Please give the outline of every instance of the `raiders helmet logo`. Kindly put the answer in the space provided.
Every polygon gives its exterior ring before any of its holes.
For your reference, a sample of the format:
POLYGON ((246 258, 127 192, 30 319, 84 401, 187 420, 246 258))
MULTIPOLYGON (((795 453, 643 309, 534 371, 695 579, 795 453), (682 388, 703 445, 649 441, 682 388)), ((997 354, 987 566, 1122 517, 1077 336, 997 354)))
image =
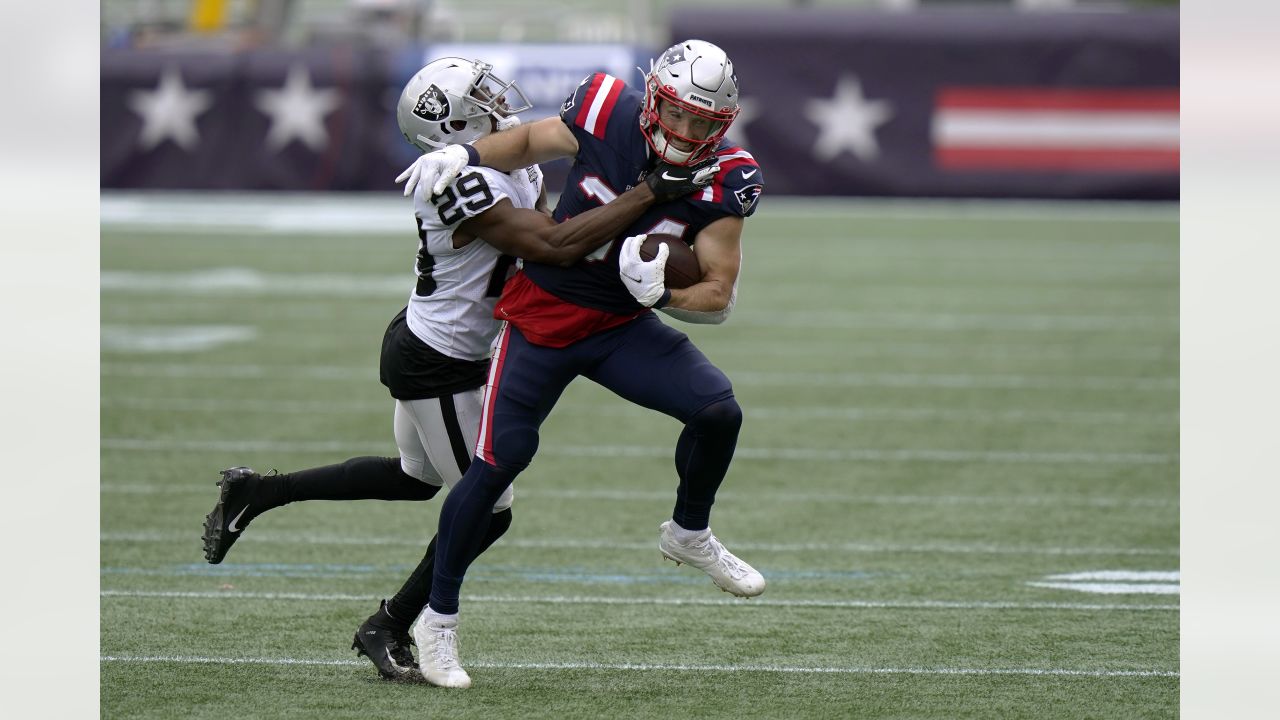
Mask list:
POLYGON ((744 215, 748 213, 756 202, 762 190, 762 185, 758 184, 754 184, 741 188, 734 193, 744 215))
POLYGON ((413 110, 414 114, 428 121, 435 122, 442 120, 450 115, 450 105, 447 97, 440 88, 433 84, 420 95, 413 110))

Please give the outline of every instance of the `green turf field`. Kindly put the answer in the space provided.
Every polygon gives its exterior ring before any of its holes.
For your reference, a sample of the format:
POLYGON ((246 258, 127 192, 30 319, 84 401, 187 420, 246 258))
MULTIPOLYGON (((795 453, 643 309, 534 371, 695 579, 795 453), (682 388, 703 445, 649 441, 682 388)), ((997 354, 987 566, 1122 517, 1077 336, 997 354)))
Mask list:
POLYGON ((208 718, 1154 718, 1178 715, 1178 231, 1176 210, 1110 206, 784 202, 767 199, 748 225, 738 310, 723 327, 682 326, 734 381, 746 417, 737 456, 712 517, 716 535, 769 579, 765 595, 746 602, 719 592, 701 572, 660 560, 655 539, 674 502, 675 421, 634 408, 582 379, 572 386, 544 428, 541 453, 516 484, 515 522, 509 534, 473 566, 463 591, 462 653, 475 685, 465 692, 383 681, 348 649, 355 626, 398 588, 434 531, 440 498, 427 503, 313 503, 285 507, 257 518, 222 566, 204 564, 199 537, 220 468, 240 464, 287 471, 366 454, 393 454, 390 402, 376 375, 382 329, 407 296, 416 240, 406 206, 392 201, 274 197, 207 209, 199 197, 159 206, 131 198, 104 207, 102 239, 101 702, 104 717, 208 718))

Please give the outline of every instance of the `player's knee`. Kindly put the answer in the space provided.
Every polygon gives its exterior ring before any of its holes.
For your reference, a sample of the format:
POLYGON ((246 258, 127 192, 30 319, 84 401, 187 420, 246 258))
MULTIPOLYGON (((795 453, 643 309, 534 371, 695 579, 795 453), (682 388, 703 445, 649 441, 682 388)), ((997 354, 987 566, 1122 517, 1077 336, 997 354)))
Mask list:
POLYGON ((528 466, 537 450, 539 443, 539 436, 537 430, 533 428, 516 428, 506 430, 495 434, 493 447, 494 465, 499 468, 514 475, 519 473, 528 466))
POLYGON ((724 437, 728 436, 736 437, 743 420, 743 414, 741 408, 732 395, 724 399, 716 401, 702 408, 690 418, 688 425, 700 434, 724 437))

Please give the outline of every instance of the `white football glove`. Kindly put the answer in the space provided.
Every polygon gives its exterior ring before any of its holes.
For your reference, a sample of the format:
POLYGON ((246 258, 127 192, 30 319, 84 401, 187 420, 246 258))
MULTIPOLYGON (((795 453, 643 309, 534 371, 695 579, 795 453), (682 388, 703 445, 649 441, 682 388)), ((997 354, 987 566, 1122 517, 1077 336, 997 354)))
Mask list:
POLYGON ((496 121, 496 131, 499 132, 512 129, 521 125, 521 118, 517 114, 500 118, 496 121))
POLYGON ((396 183, 405 183, 404 196, 420 195, 424 200, 429 201, 431 196, 442 193, 446 188, 468 164, 468 154, 461 145, 450 145, 441 149, 423 155, 418 158, 396 178, 396 183))
POLYGON ((665 242, 661 244, 654 258, 649 261, 643 260, 638 252, 647 237, 646 233, 626 238, 621 247, 619 259, 619 273, 623 283, 637 302, 646 307, 652 307, 665 297, 668 297, 665 286, 665 264, 669 254, 669 249, 665 242))

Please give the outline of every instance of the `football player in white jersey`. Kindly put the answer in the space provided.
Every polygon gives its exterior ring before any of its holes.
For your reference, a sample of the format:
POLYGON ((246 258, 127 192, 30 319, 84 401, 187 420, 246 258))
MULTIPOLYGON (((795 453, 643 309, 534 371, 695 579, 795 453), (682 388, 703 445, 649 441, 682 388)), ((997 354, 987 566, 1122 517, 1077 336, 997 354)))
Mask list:
MULTIPOLYGON (((468 168, 440 193, 426 199, 415 193, 414 210, 419 240, 415 267, 416 283, 406 307, 390 322, 383 339, 379 376, 395 400, 393 426, 399 457, 356 457, 335 465, 264 476, 245 466, 223 470, 218 501, 206 518, 203 537, 206 561, 219 564, 250 522, 269 509, 302 500, 425 500, 458 481, 470 463, 477 438, 484 387, 488 376, 490 346, 500 327, 493 308, 516 258, 568 265, 614 238, 653 204, 704 189, 718 169, 710 163, 695 168, 663 166, 613 201, 558 225, 547 210, 541 170, 535 165, 508 173, 482 167, 468 168)), ((496 77, 486 62, 444 57, 427 64, 406 85, 397 105, 397 119, 404 138, 424 152, 464 143, 519 124, 516 114, 531 107, 519 87, 496 77)), ((422 560, 400 591, 359 627, 352 648, 369 658, 384 678, 395 679, 415 669, 408 631, 430 594, 436 542, 433 538, 422 560)), ((496 502, 482 551, 505 532, 511 521, 512 492, 508 491, 496 502)))

